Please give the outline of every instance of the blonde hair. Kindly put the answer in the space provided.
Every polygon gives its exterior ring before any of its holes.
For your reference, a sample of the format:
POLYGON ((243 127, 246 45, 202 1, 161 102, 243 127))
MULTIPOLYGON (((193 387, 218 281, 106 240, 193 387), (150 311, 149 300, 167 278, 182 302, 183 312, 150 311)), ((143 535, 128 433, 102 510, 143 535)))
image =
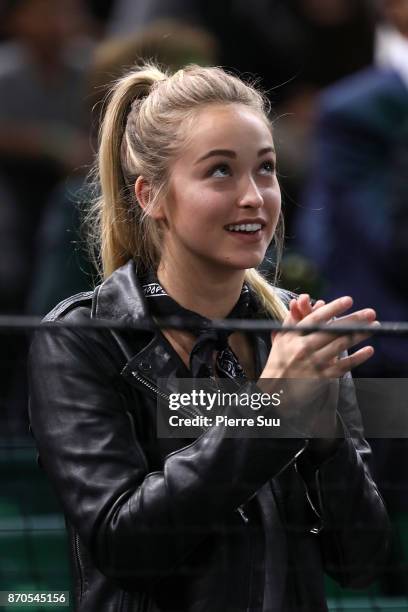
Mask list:
MULTIPOLYGON (((270 127, 268 117, 269 106, 267 99, 255 88, 217 67, 211 68, 189 65, 171 75, 159 69, 156 65, 150 63, 133 69, 115 82, 111 90, 100 132, 99 152, 93 176, 97 189, 97 194, 87 220, 92 232, 90 237, 96 265, 104 279, 133 257, 138 267, 158 269, 161 250, 161 228, 150 215, 160 196, 166 193, 169 181, 168 170, 170 160, 175 157, 185 141, 189 126, 198 108, 214 103, 223 104, 239 103, 249 107, 262 116, 270 127), (134 191, 134 184, 138 176, 143 176, 150 185, 151 197, 145 210, 138 204, 134 191)), ((274 287, 255 268, 246 270, 245 279, 257 295, 265 312, 282 321, 287 310, 274 287)), ((283 238, 283 223, 281 218, 275 237, 279 259, 283 238)))

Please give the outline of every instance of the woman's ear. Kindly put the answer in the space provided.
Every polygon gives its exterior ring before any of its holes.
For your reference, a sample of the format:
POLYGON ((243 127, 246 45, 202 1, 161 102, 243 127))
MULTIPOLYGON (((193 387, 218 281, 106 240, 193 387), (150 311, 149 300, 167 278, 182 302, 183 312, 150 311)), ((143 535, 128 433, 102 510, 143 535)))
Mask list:
POLYGON ((139 204, 143 210, 148 210, 148 215, 152 218, 156 220, 164 220, 165 216, 162 205, 160 201, 155 204, 153 210, 149 210, 149 206, 152 198, 152 190, 151 186, 148 182, 143 176, 139 176, 135 183, 135 192, 136 198, 139 204))

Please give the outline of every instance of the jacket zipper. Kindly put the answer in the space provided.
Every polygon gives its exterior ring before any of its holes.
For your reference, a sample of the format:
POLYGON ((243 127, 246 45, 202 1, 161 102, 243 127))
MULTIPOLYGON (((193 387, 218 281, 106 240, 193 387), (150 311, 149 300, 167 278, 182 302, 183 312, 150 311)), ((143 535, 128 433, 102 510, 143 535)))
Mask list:
POLYGON ((80 591, 79 598, 81 602, 83 595, 83 570, 80 556, 79 543, 79 537, 77 533, 75 531, 74 544, 74 552, 78 570, 79 575, 80 591))
MULTIPOLYGON (((171 399, 168 395, 161 391, 155 386, 150 383, 144 378, 137 373, 136 371, 132 371, 133 377, 160 397, 165 400, 169 401, 171 399)), ((178 410, 186 416, 191 417, 202 416, 199 410, 196 410, 192 407, 183 406, 178 410)), ((205 427, 201 426, 201 430, 205 431, 205 427)))

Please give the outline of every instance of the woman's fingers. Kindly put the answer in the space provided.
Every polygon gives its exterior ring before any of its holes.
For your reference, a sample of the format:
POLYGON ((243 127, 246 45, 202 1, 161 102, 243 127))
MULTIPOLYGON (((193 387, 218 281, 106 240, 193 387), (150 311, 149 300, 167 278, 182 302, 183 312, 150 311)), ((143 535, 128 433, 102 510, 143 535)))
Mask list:
MULTIPOLYGON (((287 313, 285 317, 282 322, 282 327, 289 326, 293 326, 297 324, 301 320, 301 316, 298 312, 295 299, 292 299, 289 304, 289 308, 287 313)), ((271 334, 271 339, 273 343, 277 335, 282 332, 274 331, 271 334)))
POLYGON ((290 314, 293 321, 292 324, 296 324, 300 321, 302 320, 303 316, 301 310, 299 306, 298 300, 294 299, 292 299, 290 303, 289 308, 290 314))
MULTIPOLYGON (((334 321, 330 321, 327 325, 329 327, 341 330, 341 327, 357 325, 360 324, 360 325, 376 327, 381 324, 377 321, 375 321, 376 314, 373 309, 363 309, 341 318, 334 321)), ((304 339, 310 351, 313 352, 323 348, 325 346, 337 341, 340 336, 347 337, 353 336, 354 334, 340 334, 320 331, 322 332, 312 332, 304 339)), ((369 331, 360 339, 355 341, 351 344, 348 344, 346 348, 364 340, 371 335, 369 331)))
POLYGON ((334 317, 336 317, 342 314, 352 306, 353 302, 352 298, 348 296, 345 296, 332 301, 320 307, 309 314, 300 322, 299 326, 306 326, 326 323, 334 317))
POLYGON ((298 296, 297 303, 298 307, 301 314, 303 318, 312 312, 312 309, 309 294, 301 294, 298 296))
POLYGON ((362 333, 358 334, 350 334, 336 338, 327 345, 312 354, 312 360, 316 368, 324 369, 337 357, 343 352, 365 340, 366 340, 372 335, 369 333, 362 333))
POLYGON ((333 321, 328 324, 338 327, 351 325, 360 323, 365 320, 369 323, 375 321, 376 317, 376 311, 371 308, 366 308, 354 312, 344 316, 336 318, 337 319, 333 321))
POLYGON ((327 303, 323 300, 320 299, 313 305, 312 310, 313 311, 314 311, 321 307, 322 306, 323 306, 327 303))
POLYGON ((337 361, 330 367, 325 370, 324 376, 328 378, 337 378, 342 376, 356 367, 360 365, 366 361, 371 358, 374 353, 374 348, 371 346, 365 346, 354 353, 346 357, 342 358, 337 361))
MULTIPOLYGON (((316 332, 316 334, 311 334, 311 342, 315 350, 323 346, 336 340, 341 334, 341 328, 346 327, 363 326, 368 328, 380 325, 378 321, 375 320, 376 316, 376 312, 371 308, 365 308, 362 310, 358 310, 346 316, 327 323, 327 327, 333 328, 338 330, 338 335, 335 333, 316 332)), ((366 338, 370 338, 370 333, 367 329, 367 334, 359 340, 353 343, 360 342, 366 338)), ((343 334, 348 337, 353 336, 353 333, 343 334)))
MULTIPOLYGON (((283 326, 296 326, 300 331, 284 333, 282 338, 283 344, 279 343, 275 347, 275 361, 278 357, 284 365, 284 369, 292 374, 296 371, 300 376, 337 377, 370 358, 373 353, 372 347, 364 347, 352 355, 339 359, 340 354, 370 337, 370 331, 359 333, 345 333, 341 331, 342 327, 360 324, 369 327, 375 327, 380 324, 375 320, 376 316, 375 310, 370 308, 363 309, 344 316, 344 312, 352 306, 352 298, 348 296, 336 299, 327 304, 321 299, 312 306, 308 294, 302 294, 297 298, 290 301, 288 312, 283 322, 283 326), (319 325, 332 327, 334 333, 322 331, 312 332, 302 336, 302 327, 307 325, 319 325)), ((272 332, 273 341, 280 332, 272 332)))
POLYGON ((289 311, 291 318, 283 321, 283 325, 295 325, 302 320, 302 319, 313 311, 319 308, 326 303, 322 300, 318 300, 312 307, 311 305, 310 296, 307 294, 300 294, 297 298, 293 298, 290 302, 289 307, 289 311))

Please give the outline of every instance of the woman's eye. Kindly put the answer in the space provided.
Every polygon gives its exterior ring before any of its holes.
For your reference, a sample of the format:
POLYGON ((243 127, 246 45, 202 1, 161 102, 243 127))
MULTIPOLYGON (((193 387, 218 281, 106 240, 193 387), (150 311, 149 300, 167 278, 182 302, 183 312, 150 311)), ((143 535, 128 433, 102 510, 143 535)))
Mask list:
POLYGON ((260 169, 263 173, 272 174, 275 172, 275 162, 271 160, 267 161, 265 161, 261 164, 261 168, 260 169))
POLYGON ((210 175, 214 177, 224 177, 230 174, 230 168, 228 164, 218 164, 218 165, 212 168, 210 172, 210 175))

